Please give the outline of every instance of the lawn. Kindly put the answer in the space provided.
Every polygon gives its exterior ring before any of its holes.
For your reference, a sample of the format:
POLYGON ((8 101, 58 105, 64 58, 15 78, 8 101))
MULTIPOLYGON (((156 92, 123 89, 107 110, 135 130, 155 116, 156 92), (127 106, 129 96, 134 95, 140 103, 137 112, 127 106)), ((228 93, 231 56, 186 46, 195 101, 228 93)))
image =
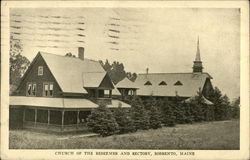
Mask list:
POLYGON ((81 135, 76 135, 72 138, 68 138, 70 135, 62 135, 48 134, 28 131, 26 130, 11 130, 10 133, 10 144, 9 142, 10 149, 186 149, 209 150, 232 150, 239 149, 239 120, 231 120, 229 121, 208 122, 198 123, 192 124, 178 125, 174 127, 164 127, 160 129, 154 130, 141 130, 131 134, 115 135, 107 137, 81 137, 81 135))

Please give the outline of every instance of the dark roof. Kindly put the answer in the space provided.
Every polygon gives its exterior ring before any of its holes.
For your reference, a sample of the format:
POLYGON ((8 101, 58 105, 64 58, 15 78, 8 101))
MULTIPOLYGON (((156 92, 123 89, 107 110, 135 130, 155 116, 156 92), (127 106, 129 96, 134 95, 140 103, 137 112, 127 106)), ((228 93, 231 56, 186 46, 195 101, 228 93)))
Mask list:
POLYGON ((137 78, 135 81, 136 84, 139 88, 137 92, 137 95, 146 96, 151 96, 149 95, 158 96, 176 96, 176 94, 183 97, 191 97, 197 94, 198 89, 200 88, 202 90, 204 86, 206 79, 212 79, 212 77, 207 73, 149 73, 147 74, 138 74, 137 78), (144 85, 147 81, 151 81, 152 85, 144 85), (162 81, 166 81, 167 85, 159 85, 162 81), (184 85, 176 85, 174 84, 179 81, 184 85))

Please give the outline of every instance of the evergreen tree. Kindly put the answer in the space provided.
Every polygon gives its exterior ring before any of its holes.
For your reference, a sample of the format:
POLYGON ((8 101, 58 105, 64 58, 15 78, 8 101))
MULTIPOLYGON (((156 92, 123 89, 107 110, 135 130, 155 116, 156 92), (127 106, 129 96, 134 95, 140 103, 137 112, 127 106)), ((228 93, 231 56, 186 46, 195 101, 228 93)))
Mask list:
POLYGON ((190 104, 184 102, 182 105, 183 105, 183 108, 185 108, 185 114, 186 118, 185 121, 186 119, 185 123, 193 123, 194 119, 194 117, 192 113, 192 109, 190 104))
POLYGON ((214 104, 214 119, 217 120, 222 120, 229 119, 230 117, 230 111, 231 109, 229 99, 226 95, 222 96, 222 94, 220 90, 218 89, 220 88, 215 87, 213 91, 209 94, 209 98, 214 104))
POLYGON ((196 97, 195 95, 194 99, 192 99, 190 103, 192 108, 191 107, 193 118, 194 116, 194 121, 199 122, 205 120, 204 111, 204 106, 205 104, 204 99, 200 88, 199 91, 198 90, 196 97))
POLYGON ((148 112, 149 114, 149 118, 150 128, 156 129, 161 127, 161 116, 160 109, 157 103, 156 99, 151 96, 145 101, 145 108, 148 112))
POLYGON ((114 114, 116 121, 119 127, 119 132, 120 134, 124 133, 135 132, 136 130, 134 126, 134 124, 129 110, 123 108, 122 109, 120 105, 116 110, 115 108, 114 114))
POLYGON ((231 117, 234 118, 238 119, 240 116, 240 97, 239 97, 232 103, 231 107, 232 105, 232 110, 231 108, 232 113, 231 117))
POLYGON ((134 97, 131 103, 132 118, 134 123, 135 128, 138 129, 148 129, 150 124, 149 123, 149 117, 148 113, 143 104, 140 98, 138 97, 134 97))
POLYGON ((104 105, 100 105, 97 109, 92 110, 91 115, 88 117, 87 122, 87 126, 95 133, 97 133, 101 135, 102 136, 107 136, 115 134, 119 132, 119 127, 114 117, 114 116, 110 110, 105 106, 104 105))
POLYGON ((165 98, 161 101, 159 101, 159 103, 161 107, 161 114, 162 112, 161 116, 162 114, 161 119, 162 123, 166 126, 171 126, 169 127, 175 126, 176 122, 176 117, 174 113, 174 108, 170 101, 167 100, 169 99, 165 98))

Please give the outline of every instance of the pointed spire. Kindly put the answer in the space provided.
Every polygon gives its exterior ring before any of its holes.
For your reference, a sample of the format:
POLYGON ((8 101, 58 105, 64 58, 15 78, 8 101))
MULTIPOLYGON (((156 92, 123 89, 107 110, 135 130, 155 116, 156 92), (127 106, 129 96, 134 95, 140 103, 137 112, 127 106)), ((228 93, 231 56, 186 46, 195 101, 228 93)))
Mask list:
POLYGON ((198 37, 197 46, 197 50, 195 60, 193 66, 193 71, 194 73, 201 72, 202 72, 203 68, 202 63, 200 56, 199 41, 199 35, 198 37))
POLYGON ((195 61, 201 61, 200 55, 199 42, 199 35, 198 37, 197 46, 197 50, 196 54, 195 61))

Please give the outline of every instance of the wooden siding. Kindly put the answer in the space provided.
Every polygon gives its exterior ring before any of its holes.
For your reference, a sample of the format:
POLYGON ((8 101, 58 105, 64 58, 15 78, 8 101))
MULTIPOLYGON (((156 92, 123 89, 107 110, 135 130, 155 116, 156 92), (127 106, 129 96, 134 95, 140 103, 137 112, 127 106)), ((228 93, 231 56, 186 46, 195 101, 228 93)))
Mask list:
MULTIPOLYGON (((53 84, 53 97, 63 97, 62 94, 62 92, 59 86, 51 72, 46 64, 44 60, 40 54, 38 54, 34 61, 31 65, 27 72, 24 76, 20 84, 16 93, 16 95, 22 96, 26 96, 27 88, 27 83, 31 82, 34 83, 35 81, 36 85, 36 96, 39 97, 43 97, 43 83, 50 82, 54 83, 53 84), (39 66, 43 66, 43 75, 38 76, 38 68, 39 66)), ((66 66, 61 66, 64 67, 66 66)))
POLYGON ((108 74, 106 74, 104 78, 98 88, 103 89, 114 89, 114 87, 110 78, 108 74))
POLYGON ((209 78, 207 78, 204 85, 202 92, 203 95, 207 98, 210 92, 213 91, 213 87, 211 82, 209 78))

